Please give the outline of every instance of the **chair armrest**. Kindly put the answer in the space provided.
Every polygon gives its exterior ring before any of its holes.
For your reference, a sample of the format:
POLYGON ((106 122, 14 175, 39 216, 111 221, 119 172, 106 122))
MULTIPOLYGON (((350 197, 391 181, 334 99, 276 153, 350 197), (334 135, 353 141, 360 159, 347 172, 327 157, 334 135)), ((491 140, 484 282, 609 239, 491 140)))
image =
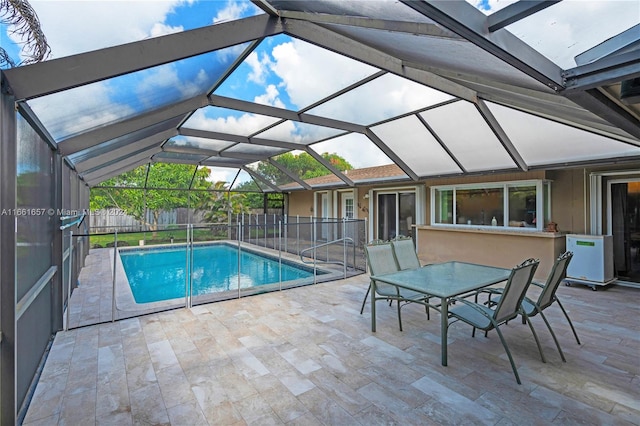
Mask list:
POLYGON ((460 297, 454 297, 450 299, 457 302, 460 302, 472 308, 483 315, 484 316, 490 319, 492 318, 481 308, 480 308, 478 303, 476 303, 472 302, 460 297))
POLYGON ((544 288, 545 286, 545 285, 540 283, 534 282, 532 280, 531 285, 534 285, 540 288, 544 288))

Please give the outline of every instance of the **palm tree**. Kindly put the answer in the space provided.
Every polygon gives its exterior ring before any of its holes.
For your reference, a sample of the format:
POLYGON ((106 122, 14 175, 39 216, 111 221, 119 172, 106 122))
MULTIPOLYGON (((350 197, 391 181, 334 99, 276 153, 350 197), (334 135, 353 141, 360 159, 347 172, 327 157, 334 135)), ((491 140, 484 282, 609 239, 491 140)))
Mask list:
POLYGON ((202 199, 197 208, 204 211, 203 217, 207 222, 214 223, 227 223, 229 219, 229 214, 235 214, 249 211, 248 207, 244 204, 245 199, 245 195, 240 193, 232 192, 228 190, 226 182, 222 181, 217 181, 210 187, 212 191, 209 196, 202 199))
POLYGON ((22 40, 22 48, 27 58, 17 63, 10 56, 4 48, 0 47, 0 68, 5 67, 13 67, 42 61, 48 58, 51 52, 50 47, 43 32, 38 18, 34 10, 27 0, 0 0, 0 21, 9 27, 11 32, 18 35, 22 40))

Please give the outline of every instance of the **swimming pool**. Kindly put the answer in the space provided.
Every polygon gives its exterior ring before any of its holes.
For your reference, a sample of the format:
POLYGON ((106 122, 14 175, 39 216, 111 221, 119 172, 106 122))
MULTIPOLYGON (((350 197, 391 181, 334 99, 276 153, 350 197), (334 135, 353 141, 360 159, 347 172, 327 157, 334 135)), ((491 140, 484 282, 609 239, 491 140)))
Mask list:
MULTIPOLYGON (((177 247, 120 249, 120 258, 136 303, 148 303, 185 297, 186 246, 177 247)), ((238 289, 238 247, 227 244, 208 244, 193 246, 193 261, 191 266, 192 282, 192 295, 196 296, 238 289)), ((241 254, 240 289, 269 285, 280 282, 280 265, 279 260, 242 249, 241 254)), ((313 277, 313 270, 282 261, 282 282, 298 280, 313 277)))

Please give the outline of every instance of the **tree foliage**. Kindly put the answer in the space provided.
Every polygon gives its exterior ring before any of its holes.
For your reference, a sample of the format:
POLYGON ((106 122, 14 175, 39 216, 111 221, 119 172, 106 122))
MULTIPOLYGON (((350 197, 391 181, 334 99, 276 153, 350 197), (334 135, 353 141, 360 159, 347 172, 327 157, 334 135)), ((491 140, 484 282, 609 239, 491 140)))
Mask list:
POLYGON ((95 210, 109 208, 118 208, 141 221, 147 223, 145 211, 145 207, 152 212, 152 229, 156 228, 161 211, 180 207, 195 206, 201 204, 203 200, 210 196, 207 191, 187 191, 190 185, 194 189, 208 189, 210 185, 208 179, 211 170, 205 167, 199 168, 194 176, 194 166, 181 164, 153 163, 149 166, 144 165, 106 181, 91 190, 90 209, 95 210), (114 188, 100 189, 101 186, 114 188))
MULTIPOLYGON (((286 152, 273 159, 303 180, 326 175, 331 174, 329 170, 309 154, 305 152, 296 155, 290 152, 286 152)), ((258 168, 258 172, 277 185, 282 185, 291 182, 291 178, 274 166, 268 162, 259 162, 258 168)), ((353 168, 349 162, 335 153, 325 153, 321 156, 328 161, 332 166, 341 171, 350 170, 353 168)))
POLYGON ((249 208, 245 203, 245 199, 246 195, 242 193, 228 191, 228 187, 225 181, 218 181, 213 184, 211 189, 216 191, 207 194, 208 196, 202 198, 196 207, 200 210, 204 211, 204 220, 211 223, 227 223, 229 214, 233 215, 248 212, 249 208))

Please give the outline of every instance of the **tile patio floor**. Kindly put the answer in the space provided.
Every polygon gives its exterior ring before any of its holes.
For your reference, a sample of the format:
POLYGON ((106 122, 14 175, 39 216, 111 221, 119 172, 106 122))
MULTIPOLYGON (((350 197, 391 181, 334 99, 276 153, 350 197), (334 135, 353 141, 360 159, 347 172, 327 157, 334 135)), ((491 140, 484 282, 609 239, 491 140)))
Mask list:
MULTIPOLYGON (((557 306, 547 311, 568 360, 563 364, 539 316, 533 319, 548 359, 547 365, 541 362, 528 327, 515 320, 503 328, 524 384, 517 385, 497 335, 471 337, 470 328, 457 322, 449 331, 449 367, 440 366, 439 318, 436 312, 428 322, 421 305, 403 307, 404 332, 399 332, 394 308, 378 303, 378 332, 371 333, 368 305, 360 316, 359 307, 369 282, 367 275, 344 280, 144 316, 58 332, 23 424, 28 425, 136 425, 159 424, 184 425, 294 425, 455 424, 524 425, 573 424, 616 425, 640 424, 640 291, 615 285, 595 292, 584 286, 561 287, 558 292, 576 327, 583 344, 578 346, 557 306)), ((89 295, 84 309, 76 309, 74 316, 103 305, 91 288, 110 279, 93 250, 81 277, 80 295, 89 295)))

